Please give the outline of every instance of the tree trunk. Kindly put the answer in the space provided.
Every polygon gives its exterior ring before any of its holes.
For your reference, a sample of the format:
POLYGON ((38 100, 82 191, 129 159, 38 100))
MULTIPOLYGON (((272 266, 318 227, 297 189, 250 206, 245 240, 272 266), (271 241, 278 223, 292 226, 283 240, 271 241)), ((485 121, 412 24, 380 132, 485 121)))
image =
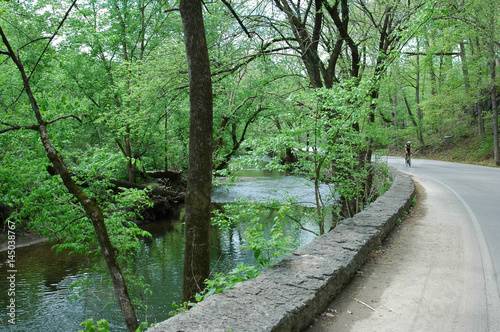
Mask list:
MULTIPOLYGON (((478 133, 479 137, 481 140, 485 139, 485 132, 483 114, 483 103, 480 101, 479 101, 476 103, 477 113, 477 119, 478 133)), ((479 100, 480 100, 480 98, 478 98, 479 100)))
POLYGON ((490 64, 491 78, 491 97, 493 117, 493 123, 494 145, 494 157, 496 165, 500 167, 499 137, 498 132, 498 107, 496 99, 496 83, 495 85, 496 75, 495 71, 496 69, 496 59, 494 50, 492 45, 490 64))
POLYGON ((106 262, 112 281, 117 299, 126 323, 129 332, 134 332, 138 328, 138 324, 135 312, 123 277, 115 254, 115 249, 112 245, 105 225, 103 211, 95 199, 88 196, 76 183, 71 176, 71 174, 66 165, 60 157, 50 141, 47 129, 47 123, 43 118, 41 114, 36 100, 33 93, 23 66, 20 60, 11 47, 1 27, 0 32, 4 43, 8 50, 8 54, 16 65, 22 77, 25 90, 38 123, 38 131, 47 156, 62 179, 64 184, 68 191, 76 197, 78 201, 84 208, 87 216, 92 222, 99 245, 106 262))
MULTIPOLYGON (((469 77, 469 73, 466 54, 465 46, 464 42, 460 42, 459 45, 460 51, 460 55, 462 67, 462 71, 464 83, 465 90, 467 95, 471 94, 470 93, 471 87, 469 77)), ((472 123, 475 116, 474 108, 473 106, 469 106, 467 113, 469 114, 471 122, 472 123)))
MULTIPOLYGON (((432 53, 428 55, 426 60, 429 66, 429 73, 431 84, 431 94, 432 96, 436 95, 436 75, 434 69, 434 61, 432 53)), ((426 49, 430 49, 430 44, 428 39, 427 38, 424 42, 426 49)))
POLYGON ((493 2, 493 0, 489 0, 490 22, 489 40, 490 58, 490 62, 491 96, 493 119, 494 148, 494 157, 496 165, 500 167, 499 135, 498 137, 498 107, 496 97, 496 54, 495 50, 496 46, 495 31, 496 33, 495 20, 495 8, 497 8, 493 2))
POLYGON ((135 162, 133 162, 131 158, 130 158, 127 163, 127 167, 128 181, 132 183, 135 183, 135 170, 136 166, 135 162))
POLYGON ((407 99, 405 95, 403 95, 404 102, 409 116, 412 123, 416 128, 417 132, 417 137, 422 147, 425 145, 423 140, 423 136, 420 128, 412 112, 409 104, 407 99))
MULTIPOLYGON (((422 123, 423 115, 422 110, 420 106, 420 58, 419 54, 420 50, 420 44, 418 38, 417 39, 417 56, 416 60, 417 64, 415 92, 415 99, 417 111, 418 125, 418 131, 422 136, 422 123)), ((422 143, 423 142, 423 138, 419 137, 422 143)))
POLYGON ((400 143, 399 145, 398 118, 397 120, 398 112, 398 97, 396 81, 395 79, 393 82, 394 93, 393 106, 394 112, 392 112, 393 122, 395 127, 396 133, 396 146, 399 151, 399 149, 400 143))
MULTIPOLYGON (((258 110, 253 114, 251 118, 246 121, 244 128, 239 140, 236 135, 237 128, 235 123, 232 123, 232 139, 233 143, 231 151, 225 155, 220 163, 214 169, 218 171, 223 169, 227 167, 229 162, 232 157, 238 150, 245 138, 246 133, 250 124, 255 121, 258 115, 263 109, 260 105, 258 110)), ((222 148, 222 146, 219 147, 222 148)), ((216 153, 213 154, 216 155, 216 153)))
POLYGON ((188 179, 186 199, 185 230, 186 243, 185 247, 182 302, 193 301, 195 294, 202 291, 204 287, 204 281, 209 277, 210 269, 210 218, 212 166, 213 116, 212 93, 210 66, 203 19, 201 0, 181 0, 180 5, 188 63, 190 94, 190 128, 188 172, 188 179))
POLYGON ((168 112, 166 112, 165 114, 164 129, 165 127, 164 140, 165 146, 164 151, 165 155, 164 156, 164 164, 165 162, 164 170, 167 171, 169 170, 168 149, 169 140, 168 137, 168 112))

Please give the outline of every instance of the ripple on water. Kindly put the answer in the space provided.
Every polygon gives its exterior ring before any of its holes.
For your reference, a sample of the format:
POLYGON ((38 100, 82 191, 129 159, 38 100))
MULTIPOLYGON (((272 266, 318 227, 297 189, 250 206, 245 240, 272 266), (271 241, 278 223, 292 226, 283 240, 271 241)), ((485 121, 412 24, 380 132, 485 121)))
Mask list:
MULTIPOLYGON (((254 180, 244 181, 238 181, 227 186, 218 187, 213 190, 212 201, 216 203, 228 203, 237 201, 237 199, 242 198, 258 202, 264 202, 270 200, 284 200, 292 198, 296 201, 298 205, 310 207, 314 207, 315 203, 314 182, 295 176, 269 176, 254 180)), ((330 188, 327 184, 321 184, 319 189, 324 200, 327 200, 332 194, 330 188)))
MULTIPOLYGON (((100 319, 105 318, 110 322, 113 331, 125 331, 119 308, 116 304, 109 305, 110 300, 114 301, 113 289, 105 277, 92 272, 95 262, 83 256, 62 253, 57 256, 51 248, 52 244, 43 243, 17 249, 16 299, 18 320, 15 329, 8 325, 5 316, 0 319, 0 331, 78 331, 80 322, 88 318, 100 319), (88 279, 95 280, 91 286, 80 286, 70 290, 72 283, 88 279), (72 301, 68 300, 77 292, 83 293, 81 297, 72 301)), ((163 320, 168 318, 172 302, 180 302, 184 240, 183 227, 180 220, 151 224, 154 239, 144 243, 142 252, 138 254, 136 270, 150 283, 155 295, 147 300, 151 310, 147 320, 163 320)), ((280 200, 293 197, 304 206, 314 206, 314 187, 312 182, 295 176, 285 176, 272 172, 255 169, 246 171, 241 175, 245 180, 214 190, 213 201, 221 203, 233 202, 239 197, 244 197, 255 201, 280 200)), ((252 259, 252 254, 241 248, 243 230, 234 230, 230 232, 220 232, 218 243, 213 245, 212 266, 218 271, 229 271, 239 262, 249 263, 252 259)), ((6 270, 4 264, 0 269, 0 290, 8 289, 6 270)), ((9 299, 4 291, 0 295, 0 306, 6 309, 9 299)), ((300 234, 300 243, 306 243, 314 237, 306 232, 300 234)), ((328 185, 321 185, 322 196, 331 195, 328 185)), ((7 258, 5 252, 0 254, 0 262, 5 262, 7 258)))

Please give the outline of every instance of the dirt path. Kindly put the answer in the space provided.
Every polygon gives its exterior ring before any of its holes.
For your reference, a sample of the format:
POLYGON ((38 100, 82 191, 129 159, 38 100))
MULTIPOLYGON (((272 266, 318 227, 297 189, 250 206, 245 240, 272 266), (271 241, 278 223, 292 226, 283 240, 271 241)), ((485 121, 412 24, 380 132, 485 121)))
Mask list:
POLYGON ((394 230, 379 249, 374 251, 362 270, 330 304, 326 310, 306 332, 348 331, 406 331, 487 331, 484 285, 479 249, 474 237, 467 235, 474 231, 464 219, 463 209, 453 196, 434 183, 423 179, 418 179, 421 183, 417 183, 417 203, 411 212, 394 230))

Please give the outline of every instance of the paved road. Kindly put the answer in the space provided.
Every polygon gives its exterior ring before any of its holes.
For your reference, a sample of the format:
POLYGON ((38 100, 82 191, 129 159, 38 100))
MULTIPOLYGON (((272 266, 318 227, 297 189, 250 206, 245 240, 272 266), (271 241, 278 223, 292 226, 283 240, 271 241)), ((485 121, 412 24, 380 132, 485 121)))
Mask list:
POLYGON ((481 331, 500 332, 500 169, 451 163, 414 159, 411 168, 405 167, 403 159, 389 157, 388 164, 414 177, 422 193, 414 216, 400 226, 393 237, 385 244, 383 252, 368 263, 363 269, 363 273, 347 286, 345 291, 334 299, 324 314, 308 331, 313 332, 338 331, 481 331))

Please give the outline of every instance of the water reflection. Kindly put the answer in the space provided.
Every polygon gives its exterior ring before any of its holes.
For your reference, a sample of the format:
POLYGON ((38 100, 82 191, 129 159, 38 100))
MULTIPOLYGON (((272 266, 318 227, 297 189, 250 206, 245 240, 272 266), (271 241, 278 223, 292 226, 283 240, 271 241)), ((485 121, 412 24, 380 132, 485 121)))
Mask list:
MULTIPOLYGON (((282 172, 254 169, 246 169, 238 171, 236 174, 240 179, 228 186, 223 186, 213 189, 212 202, 223 203, 233 202, 240 198, 245 198, 252 201, 260 202, 270 200, 284 200, 292 198, 299 205, 309 207, 315 207, 314 183, 306 179, 295 176, 284 176, 282 172)), ((320 184, 320 191, 326 205, 330 205, 332 193, 328 184, 320 184)))
MULTIPOLYGON (((80 273, 89 267, 90 263, 88 258, 76 255, 69 255, 65 253, 56 254, 51 248, 51 244, 43 243, 23 248, 17 248, 16 253, 16 281, 15 286, 16 326, 7 323, 7 315, 2 314, 1 327, 7 331, 39 331, 43 330, 58 331, 67 331, 76 330, 78 324, 73 323, 83 321, 86 305, 80 301, 70 304, 68 300, 72 293, 68 287, 79 279, 86 278, 80 273)), ((1 252, 0 257, 2 264, 0 268, 0 308, 6 308, 11 298, 7 292, 9 285, 7 278, 10 274, 4 264, 7 259, 7 252, 1 252)))
MULTIPOLYGON (((0 331, 42 331, 61 332, 76 331, 80 329, 79 323, 91 317, 96 320, 104 318, 110 322, 111 331, 125 331, 119 308, 114 299, 113 289, 106 276, 95 272, 95 264, 104 266, 103 261, 95 262, 85 256, 73 255, 63 252, 57 255, 47 242, 16 249, 16 326, 7 323, 6 308, 10 298, 6 293, 9 287, 7 269, 4 263, 7 259, 7 252, 0 253, 0 306, 3 310, 0 323, 0 331), (70 288, 76 282, 81 283, 76 287, 70 288), (86 285, 85 281, 92 281, 91 285, 86 285)), ((150 306, 147 312, 138 312, 138 320, 152 322, 168 319, 172 303, 181 301, 184 241, 183 212, 180 208, 175 218, 142 226, 154 236, 144 242, 136 260, 135 273, 144 277, 144 281, 150 284, 154 294, 150 296, 146 294, 139 295, 150 306)), ((229 188, 220 188, 214 192, 214 200, 221 202, 230 201, 245 192, 255 199, 264 199, 268 197, 281 198, 289 192, 300 196, 302 201, 313 201, 314 193, 310 184, 299 179, 255 170, 249 170, 241 176, 257 178, 253 181, 245 181, 239 182, 229 188)), ((252 263, 253 254, 241 248, 245 226, 239 225, 224 231, 212 228, 212 252, 211 263, 213 272, 228 272, 240 263, 252 263)), ((301 243, 308 243, 314 236, 306 232, 297 232, 296 239, 301 243)), ((268 219, 273 220, 273 212, 269 212, 268 219)))

